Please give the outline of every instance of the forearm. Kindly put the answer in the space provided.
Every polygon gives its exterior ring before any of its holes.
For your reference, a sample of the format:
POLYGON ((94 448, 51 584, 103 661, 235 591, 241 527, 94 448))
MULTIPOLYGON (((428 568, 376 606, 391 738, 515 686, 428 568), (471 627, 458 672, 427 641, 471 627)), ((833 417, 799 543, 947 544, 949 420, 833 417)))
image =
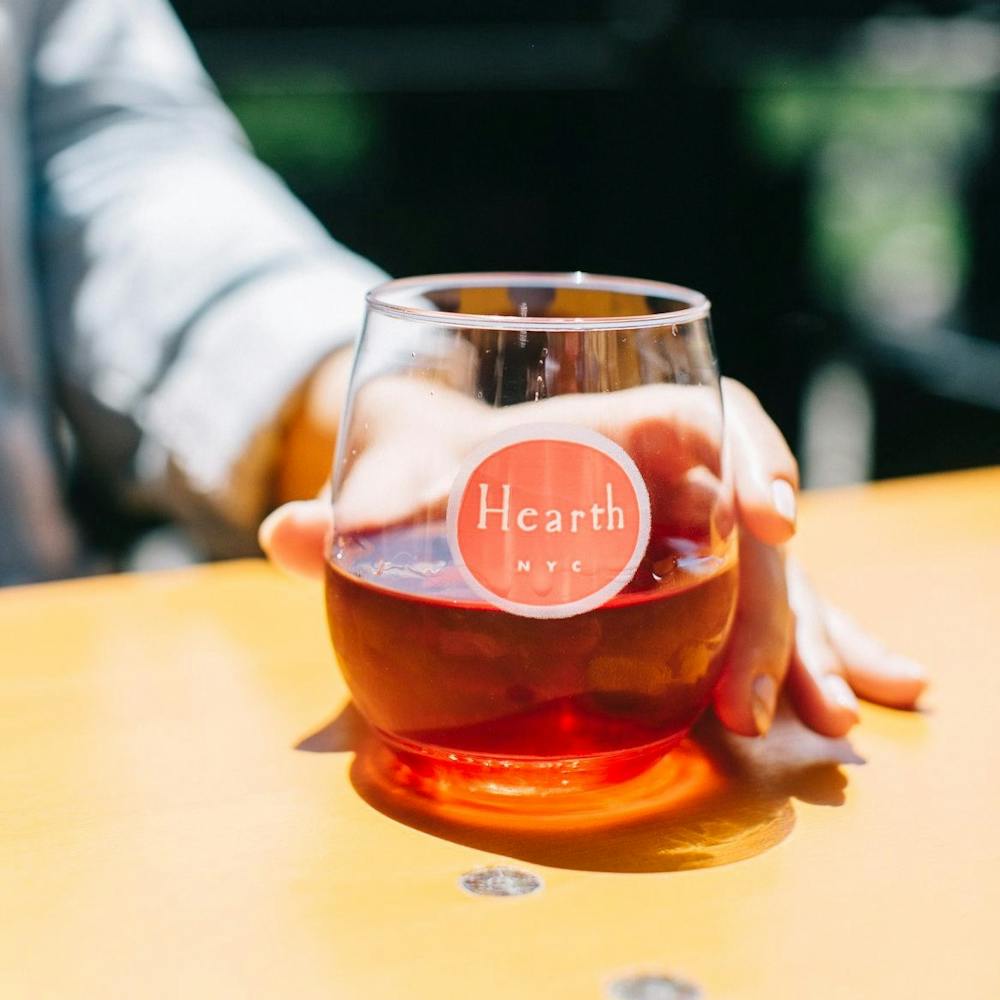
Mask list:
MULTIPOLYGON (((252 157, 235 122, 215 95, 169 11, 159 0, 50 0, 41 19, 32 137, 40 200, 37 224, 48 326, 81 452, 124 497, 199 521, 213 515, 248 534, 276 490, 273 476, 281 446, 278 425, 296 391, 330 352, 352 340, 361 324, 364 290, 382 277, 380 271, 336 244, 276 178, 252 157), (108 448, 112 436, 136 441, 133 448, 108 448), (76 33, 82 19, 95 27, 81 43, 76 33), (60 57, 78 48, 75 62, 60 57)), ((301 486, 277 485, 277 495, 301 486)), ((298 432, 289 443, 302 450, 298 432)))

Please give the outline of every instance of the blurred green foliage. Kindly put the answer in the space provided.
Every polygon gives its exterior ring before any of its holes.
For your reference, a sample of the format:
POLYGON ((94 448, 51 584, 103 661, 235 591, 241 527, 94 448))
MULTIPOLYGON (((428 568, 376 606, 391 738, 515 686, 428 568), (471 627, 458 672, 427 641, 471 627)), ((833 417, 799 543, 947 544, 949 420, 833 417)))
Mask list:
POLYGON ((811 189, 808 201, 811 269, 816 289, 831 303, 844 297, 857 300, 863 294, 864 270, 892 245, 894 260, 900 260, 900 242, 922 243, 921 251, 954 289, 960 286, 969 265, 970 242, 961 185, 964 168, 988 138, 990 92, 983 88, 924 80, 921 84, 875 75, 869 67, 862 77, 853 66, 835 66, 820 69, 772 67, 749 82, 744 92, 744 115, 750 142, 772 167, 788 170, 810 163, 811 189), (907 241, 906 234, 920 235, 907 241))
POLYGON ((333 184, 359 170, 372 146, 376 118, 361 96, 325 79, 321 81, 308 77, 270 81, 266 89, 252 82, 242 86, 239 81, 228 81, 223 96, 247 133, 258 156, 283 175, 322 175, 326 183, 333 184))

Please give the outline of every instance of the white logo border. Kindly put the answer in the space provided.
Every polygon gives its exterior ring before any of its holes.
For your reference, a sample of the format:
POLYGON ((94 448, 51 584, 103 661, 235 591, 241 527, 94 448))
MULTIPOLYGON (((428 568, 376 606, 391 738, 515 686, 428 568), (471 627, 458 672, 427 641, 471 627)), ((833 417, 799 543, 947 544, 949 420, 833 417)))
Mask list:
POLYGON ((589 428, 565 424, 538 422, 523 424, 498 433, 475 447, 462 462, 449 494, 447 510, 447 539, 452 558, 467 586, 478 596, 493 606, 519 616, 540 619, 560 619, 573 617, 598 608, 618 594, 633 578, 645 553, 651 530, 651 515, 648 489, 634 461, 623 448, 605 436, 589 428), (634 549, 627 563, 613 579, 596 591, 575 601, 554 605, 536 605, 513 601, 499 596, 483 585, 467 566, 462 555, 458 537, 458 513, 469 480, 478 467, 489 457, 511 445, 540 440, 566 441, 591 447, 613 460, 625 473, 634 489, 639 509, 639 529, 634 549))

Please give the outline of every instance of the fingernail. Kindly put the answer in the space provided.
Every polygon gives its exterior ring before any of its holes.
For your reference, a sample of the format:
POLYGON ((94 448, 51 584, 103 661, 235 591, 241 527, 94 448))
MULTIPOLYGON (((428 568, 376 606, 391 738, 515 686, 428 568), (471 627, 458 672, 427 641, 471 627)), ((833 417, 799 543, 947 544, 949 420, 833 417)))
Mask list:
POLYGON ((777 697, 777 685, 775 679, 769 674, 764 673, 756 677, 752 684, 751 708, 755 726, 761 736, 766 734, 770 727, 773 719, 777 697))
POLYGON ((857 718, 859 709, 857 698, 845 680, 839 674, 829 674, 823 679, 822 686, 826 697, 838 706, 850 712, 857 718))
POLYGON ((777 479, 772 482, 771 491, 772 503, 777 512, 789 523, 794 524, 796 520, 796 510, 797 506, 795 492, 792 486, 787 480, 777 479))
POLYGON ((905 656, 894 654, 889 659, 890 669, 894 676, 901 679, 927 682, 927 671, 921 664, 905 656))

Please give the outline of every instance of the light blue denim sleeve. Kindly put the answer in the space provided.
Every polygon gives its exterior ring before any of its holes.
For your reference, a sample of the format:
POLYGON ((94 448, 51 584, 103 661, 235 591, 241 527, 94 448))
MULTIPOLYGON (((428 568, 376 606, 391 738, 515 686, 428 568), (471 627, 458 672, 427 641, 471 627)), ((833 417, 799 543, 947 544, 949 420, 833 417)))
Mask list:
POLYGON ((254 158, 238 126, 217 96, 168 6, 160 0, 42 0, 33 70, 31 142, 37 194, 36 231, 51 349, 81 450, 126 495, 192 518, 215 515, 247 532, 265 505, 279 417, 289 397, 322 357, 355 336, 363 318, 363 291, 383 278, 381 271, 335 242, 272 173, 254 158))

